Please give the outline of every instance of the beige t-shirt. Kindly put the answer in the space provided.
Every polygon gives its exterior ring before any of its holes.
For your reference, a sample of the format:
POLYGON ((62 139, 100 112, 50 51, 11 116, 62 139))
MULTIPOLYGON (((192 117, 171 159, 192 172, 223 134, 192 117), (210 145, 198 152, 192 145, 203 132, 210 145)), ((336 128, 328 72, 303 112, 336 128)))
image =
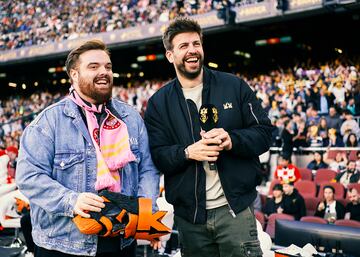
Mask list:
MULTIPOLYGON (((227 204, 227 201, 224 194, 219 177, 217 170, 210 170, 208 161, 203 161, 203 167, 205 171, 206 175, 206 209, 211 209, 215 208, 220 207, 227 204)), ((202 104, 202 95, 203 83, 197 86, 192 88, 182 88, 184 95, 186 99, 190 99, 196 104, 198 111, 202 104)))

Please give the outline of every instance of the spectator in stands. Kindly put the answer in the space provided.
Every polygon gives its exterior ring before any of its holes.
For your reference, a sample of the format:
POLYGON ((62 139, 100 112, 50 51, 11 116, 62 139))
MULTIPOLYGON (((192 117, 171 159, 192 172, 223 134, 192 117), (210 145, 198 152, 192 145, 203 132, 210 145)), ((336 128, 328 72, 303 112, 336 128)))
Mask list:
POLYGON ((293 127, 293 122, 289 119, 288 119, 284 121, 284 128, 281 135, 282 141, 283 142, 282 149, 282 155, 286 155, 290 160, 292 155, 294 144, 293 140, 294 136, 293 127))
POLYGON ((281 155, 278 160, 278 165, 274 173, 274 178, 278 179, 282 182, 286 181, 295 182, 301 179, 301 176, 298 168, 290 162, 290 159, 288 155, 281 155))
POLYGON ((353 133, 350 133, 346 141, 346 142, 345 146, 348 147, 357 147, 359 143, 358 140, 357 136, 353 133))
POLYGON ((267 216, 268 216, 274 213, 283 213, 283 186, 280 184, 275 184, 272 189, 272 197, 267 199, 265 206, 263 209, 263 213, 267 216))
POLYGON ((320 202, 317 206, 316 211, 314 215, 325 219, 330 223, 334 223, 335 220, 339 219, 343 219, 345 214, 345 207, 339 202, 335 200, 335 190, 332 186, 326 185, 328 186, 324 186, 323 198, 324 200, 320 202))
POLYGON ((349 160, 347 166, 346 170, 338 174, 337 175, 335 178, 336 182, 339 182, 345 186, 346 188, 349 183, 358 183, 360 180, 360 174, 356 169, 356 162, 353 160, 349 160))
POLYGON ((283 190, 284 194, 283 201, 283 213, 286 214, 293 215, 296 220, 300 220, 300 218, 306 215, 306 211, 305 202, 303 198, 298 191, 294 187, 294 182, 287 181, 283 181, 283 190))
POLYGON ((173 64, 177 77, 162 88, 150 98, 145 116, 145 120, 149 133, 150 147, 155 164, 165 175, 165 187, 167 198, 174 206, 175 218, 184 252, 187 257, 216 256, 243 256, 243 252, 250 251, 253 256, 262 256, 256 232, 252 233, 255 220, 254 214, 248 208, 253 202, 256 196, 255 188, 257 181, 254 172, 261 172, 252 168, 258 156, 269 150, 272 127, 271 122, 251 88, 244 81, 233 75, 208 69, 203 64, 204 56, 201 28, 197 22, 188 18, 182 18, 174 21, 166 28, 163 37, 167 60, 173 64), (199 110, 202 104, 215 104, 221 113, 218 117, 220 126, 206 131, 201 130, 199 118, 199 110), (215 221, 221 218, 221 222, 211 229, 211 233, 206 225, 215 221), (218 232, 225 236, 217 237, 218 232), (243 172, 233 172, 239 169, 243 172))
POLYGON ((356 157, 357 155, 356 164, 356 169, 359 173, 360 171, 360 149, 358 152, 357 150, 356 157))
POLYGON ((325 147, 344 147, 344 143, 341 137, 338 135, 336 130, 334 129, 329 129, 328 134, 328 144, 326 143, 322 145, 325 147))
POLYGON ((327 122, 325 117, 321 117, 320 120, 319 124, 318 125, 318 132, 321 137, 324 138, 323 134, 327 135, 328 129, 327 122))
POLYGON ((337 132, 339 132, 341 127, 342 121, 336 111, 335 107, 330 107, 329 111, 329 115, 326 116, 327 124, 328 128, 331 128, 336 129, 337 132))
POLYGON ((308 145, 306 141, 306 137, 307 133, 305 129, 305 122, 301 120, 297 125, 297 129, 296 134, 293 139, 294 143, 294 147, 298 148, 299 147, 307 147, 308 145))
POLYGON ((352 133, 354 133, 358 139, 359 137, 360 139, 360 130, 359 125, 357 121, 353 119, 353 115, 349 112, 351 111, 345 110, 347 111, 344 111, 345 120, 342 125, 340 131, 340 132, 343 137, 345 143, 347 141, 347 137, 352 133))
POLYGON ((314 158, 307 166, 308 169, 312 170, 316 170, 326 168, 329 166, 323 161, 323 156, 321 152, 318 151, 313 153, 313 158, 314 158))
POLYGON ((124 239, 119 236, 109 237, 82 234, 72 220, 76 214, 86 218, 90 217, 89 211, 100 212, 104 205, 104 200, 95 193, 105 189, 116 192, 135 197, 147 197, 152 199, 154 204, 158 194, 159 174, 152 161, 149 150, 147 133, 142 119, 135 109, 117 100, 111 98, 113 77, 111 60, 106 46, 101 41, 93 40, 84 43, 70 52, 66 61, 66 69, 72 83, 69 96, 63 100, 44 110, 25 130, 22 137, 19 157, 17 167, 16 181, 20 190, 30 200, 33 241, 37 246, 34 254, 41 257, 90 255, 97 256, 136 256, 134 239, 124 239), (114 149, 114 145, 122 148, 114 149))
POLYGON ((329 148, 324 155, 323 157, 324 161, 328 166, 328 168, 337 172, 339 172, 345 170, 347 165, 347 157, 345 152, 340 152, 342 151, 337 152, 334 159, 328 158, 329 152, 329 148))
POLYGON ((308 128, 307 137, 307 144, 311 147, 319 147, 323 146, 323 138, 319 135, 318 130, 318 126, 314 125, 313 125, 308 128))
POLYGON ((345 217, 349 219, 359 221, 360 223, 360 199, 359 192, 355 189, 357 188, 352 188, 348 190, 348 197, 350 201, 347 205, 346 208, 346 213, 345 217))
POLYGON ((329 107, 331 106, 331 100, 328 94, 326 94, 326 90, 323 88, 321 88, 317 104, 320 116, 321 115, 327 115, 329 111, 329 107))
POLYGON ((8 170, 9 176, 13 179, 15 179, 15 174, 17 161, 18 153, 18 148, 14 146, 8 146, 5 150, 10 159, 8 165, 8 170))

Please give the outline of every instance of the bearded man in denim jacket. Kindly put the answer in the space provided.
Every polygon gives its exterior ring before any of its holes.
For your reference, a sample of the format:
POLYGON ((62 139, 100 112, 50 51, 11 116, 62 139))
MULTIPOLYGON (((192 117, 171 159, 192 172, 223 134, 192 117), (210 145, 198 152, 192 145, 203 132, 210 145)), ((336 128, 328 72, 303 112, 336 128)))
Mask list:
POLYGON ((159 173, 155 167, 150 156, 147 132, 141 117, 134 108, 120 101, 111 98, 113 80, 112 65, 107 47, 101 41, 93 40, 87 42, 70 52, 66 62, 66 68, 72 83, 69 96, 45 109, 26 129, 21 139, 20 152, 16 177, 16 181, 22 193, 30 199, 33 241, 36 243, 35 256, 39 257, 50 256, 135 256, 135 244, 133 239, 124 239, 120 237, 104 237, 82 234, 71 219, 76 215, 90 218, 89 211, 100 212, 104 206, 103 199, 98 196, 98 192, 105 189, 131 196, 152 198, 154 203, 158 195, 159 173))

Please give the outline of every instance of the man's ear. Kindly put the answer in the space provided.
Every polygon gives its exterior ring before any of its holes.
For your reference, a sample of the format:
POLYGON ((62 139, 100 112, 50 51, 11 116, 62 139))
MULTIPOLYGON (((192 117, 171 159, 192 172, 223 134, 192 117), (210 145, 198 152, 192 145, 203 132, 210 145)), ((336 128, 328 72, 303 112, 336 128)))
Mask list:
POLYGON ((173 52, 169 50, 167 50, 166 53, 166 57, 170 63, 173 63, 174 61, 173 52))
POLYGON ((70 72, 70 77, 73 83, 78 83, 79 72, 75 69, 71 69, 70 72))

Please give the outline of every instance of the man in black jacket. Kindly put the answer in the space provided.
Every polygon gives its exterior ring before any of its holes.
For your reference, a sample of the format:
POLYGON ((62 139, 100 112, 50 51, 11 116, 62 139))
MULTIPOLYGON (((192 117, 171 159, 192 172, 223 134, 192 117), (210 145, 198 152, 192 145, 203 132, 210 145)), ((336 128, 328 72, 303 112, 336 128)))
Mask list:
POLYGON ((208 69, 203 66, 204 54, 202 46, 202 31, 197 22, 187 18, 180 18, 171 23, 162 37, 168 61, 174 65, 177 77, 155 93, 148 103, 145 120, 149 135, 151 153, 156 166, 165 176, 165 193, 167 201, 174 206, 175 219, 179 232, 183 256, 190 257, 213 256, 261 256, 254 215, 251 207, 256 195, 256 184, 260 170, 259 155, 268 150, 271 142, 271 122, 250 88, 244 81, 233 75, 208 69), (217 108, 218 116, 217 127, 207 132, 201 130, 199 118, 199 109, 202 104, 212 104, 217 108), (215 170, 209 168, 209 162, 215 162, 215 170))

